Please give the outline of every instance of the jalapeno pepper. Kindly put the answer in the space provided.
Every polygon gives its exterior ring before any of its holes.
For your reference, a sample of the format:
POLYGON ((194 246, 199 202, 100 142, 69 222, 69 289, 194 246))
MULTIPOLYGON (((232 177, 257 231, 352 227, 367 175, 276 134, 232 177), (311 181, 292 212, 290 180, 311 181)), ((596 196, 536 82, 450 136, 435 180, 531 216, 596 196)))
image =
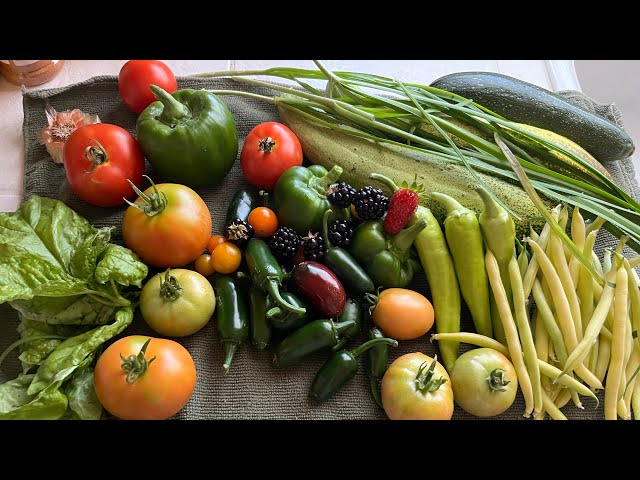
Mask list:
POLYGON ((370 340, 351 351, 342 350, 333 354, 318 371, 313 381, 311 388, 311 396, 316 400, 320 402, 325 401, 341 388, 346 382, 355 376, 358 370, 359 364, 357 357, 369 349, 377 345, 383 344, 397 346, 398 342, 396 340, 388 338, 377 338, 370 340))
POLYGON ((302 314, 306 312, 305 308, 293 305, 287 302, 280 294, 279 287, 284 277, 284 273, 281 268, 277 260, 266 243, 262 240, 258 238, 252 238, 247 244, 245 252, 245 258, 253 283, 268 293, 277 305, 287 310, 295 313, 302 314))
POLYGON ((351 320, 355 321, 354 325, 343 332, 343 338, 331 349, 334 351, 341 349, 346 343, 360 334, 360 329, 362 321, 362 306, 361 301, 353 297, 348 297, 344 308, 338 319, 339 322, 343 322, 351 320))
POLYGON ((225 356, 222 370, 225 375, 228 373, 236 350, 239 344, 243 342, 248 338, 249 332, 249 312, 246 288, 240 285, 240 280, 231 276, 221 275, 217 275, 214 280, 214 287, 216 295, 216 313, 217 317, 216 324, 217 332, 224 346, 225 356))
POLYGON ((275 209, 280 224, 294 229, 301 235, 306 235, 309 231, 316 232, 322 228, 322 218, 327 209, 333 210, 335 214, 333 218, 338 219, 349 218, 350 214, 347 209, 341 209, 331 204, 327 197, 327 193, 330 189, 330 185, 336 182, 342 173, 342 168, 336 165, 329 171, 319 165, 313 165, 307 168, 302 166, 295 166, 288 169, 281 175, 274 189, 275 203, 275 209))
POLYGON ((250 330, 252 342, 258 350, 264 350, 269 344, 271 337, 271 325, 267 316, 267 312, 269 309, 271 302, 270 296, 256 285, 252 285, 249 291, 249 295, 251 308, 250 321, 250 330))
MULTIPOLYGON (((307 323, 310 319, 308 310, 304 313, 300 314, 286 310, 279 306, 275 306, 267 311, 266 316, 267 318, 274 327, 280 330, 291 330, 296 329, 307 323)), ((305 304, 295 295, 289 292, 282 292, 281 296, 290 304, 301 308, 305 308, 305 304)))
POLYGON ((340 334, 345 330, 351 327, 355 322, 352 320, 346 322, 336 323, 329 319, 319 319, 311 322, 303 326, 281 341, 277 347, 273 359, 273 365, 276 367, 287 367, 295 365, 299 363, 314 353, 331 348, 340 340, 340 334))
MULTIPOLYGON (((378 344, 368 350, 367 364, 367 374, 370 380, 370 385, 372 397, 380 407, 383 407, 381 398, 380 383, 388 368, 388 346, 384 344, 378 344)), ((381 331, 375 327, 369 331, 368 337, 369 341, 378 338, 385 338, 381 331)))
POLYGON ((225 226, 228 226, 232 222, 237 219, 244 221, 247 221, 249 214, 257 205, 257 200, 253 189, 247 188, 243 188, 236 191, 236 192, 231 200, 227 209, 225 220, 225 226))
POLYGON ((332 245, 329 239, 328 232, 328 222, 329 216, 333 214, 332 210, 327 210, 323 217, 323 234, 325 246, 325 253, 322 259, 323 263, 331 269, 341 281, 346 289, 356 294, 361 295, 375 290, 374 283, 367 273, 347 250, 332 245))
POLYGON ((368 220, 359 225, 354 231, 353 240, 349 250, 357 261, 363 266, 376 286, 404 288, 412 281, 415 272, 420 270, 420 264, 411 250, 415 237, 426 227, 426 220, 420 221, 394 235, 389 235, 384 231, 383 220, 368 220))

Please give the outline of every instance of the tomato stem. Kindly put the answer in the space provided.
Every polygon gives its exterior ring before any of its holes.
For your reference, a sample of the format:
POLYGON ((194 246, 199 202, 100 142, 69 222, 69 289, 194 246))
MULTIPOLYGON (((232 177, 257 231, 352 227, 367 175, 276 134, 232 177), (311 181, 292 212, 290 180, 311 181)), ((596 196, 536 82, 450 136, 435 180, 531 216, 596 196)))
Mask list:
POLYGON ((491 391, 506 391, 506 386, 511 382, 505 379, 505 370, 500 368, 496 368, 488 375, 486 379, 490 387, 491 391))
POLYGON ((170 274, 170 269, 167 269, 163 281, 162 274, 157 274, 160 275, 160 294, 163 299, 167 300, 172 302, 176 300, 180 297, 182 288, 179 283, 176 277, 170 274))
POLYGON ((125 358, 120 352, 120 357, 122 360, 121 368, 127 373, 126 381, 129 383, 133 383, 146 372, 149 366, 156 358, 156 355, 148 361, 145 356, 147 348, 152 338, 148 338, 137 355, 131 355, 125 358))
POLYGON ((162 212, 166 207, 168 203, 168 200, 164 192, 159 192, 156 185, 151 178, 146 175, 142 175, 149 180, 153 188, 153 192, 147 195, 143 192, 132 182, 128 178, 127 180, 137 195, 143 200, 143 204, 139 205, 124 198, 125 202, 131 206, 140 210, 150 217, 162 212))
POLYGON ((259 148, 262 152, 266 153, 270 153, 276 144, 275 140, 268 136, 269 137, 267 137, 263 139, 259 139, 259 148))
POLYGON ((434 359, 427 369, 427 360, 420 365, 415 381, 416 389, 424 394, 434 392, 438 390, 442 384, 446 383, 447 379, 442 376, 436 379, 434 378, 434 372, 437 361, 437 355, 434 355, 434 359))
POLYGON ((91 145, 87 146, 84 153, 85 159, 92 164, 89 170, 84 170, 83 173, 90 174, 95 168, 103 163, 108 162, 109 158, 106 151, 97 139, 90 139, 89 142, 94 141, 98 146, 91 145))

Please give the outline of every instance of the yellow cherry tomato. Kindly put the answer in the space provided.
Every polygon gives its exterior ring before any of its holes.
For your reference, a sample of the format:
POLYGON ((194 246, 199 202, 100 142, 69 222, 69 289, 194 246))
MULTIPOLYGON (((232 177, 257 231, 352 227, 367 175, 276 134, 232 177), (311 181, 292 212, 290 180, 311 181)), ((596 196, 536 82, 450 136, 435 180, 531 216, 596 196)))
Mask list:
POLYGON ((236 245, 230 242, 224 242, 216 247, 211 256, 211 263, 216 272, 227 274, 235 272, 239 268, 242 258, 242 252, 236 245))

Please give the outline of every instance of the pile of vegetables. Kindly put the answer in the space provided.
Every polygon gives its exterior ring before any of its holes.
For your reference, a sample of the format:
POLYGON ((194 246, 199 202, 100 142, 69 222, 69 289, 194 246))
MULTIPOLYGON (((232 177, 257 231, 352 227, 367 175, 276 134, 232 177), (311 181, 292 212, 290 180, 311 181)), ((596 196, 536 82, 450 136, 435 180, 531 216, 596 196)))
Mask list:
POLYGON ((308 389, 311 400, 324 403, 359 373, 360 356, 364 358, 372 397, 391 419, 451 419, 455 405, 481 418, 502 414, 512 406, 519 388, 525 400, 525 417, 564 419, 562 408, 570 401, 582 409, 580 395, 598 400, 594 392, 604 388, 604 417, 627 419, 640 414, 640 342, 640 282, 634 269, 640 262, 621 255, 626 244, 638 251, 640 205, 616 185, 592 154, 604 141, 589 129, 595 125, 625 155, 634 149, 623 132, 562 105, 552 94, 503 76, 461 74, 435 83, 446 90, 361 73, 329 71, 318 61, 318 71, 278 68, 263 71, 214 73, 284 93, 274 98, 240 91, 178 90, 174 74, 160 61, 129 61, 118 76, 122 102, 138 115, 135 138, 117 125, 96 123, 80 126, 65 138, 63 164, 72 190, 85 201, 98 206, 123 206, 122 233, 125 246, 110 243, 112 228, 96 228, 58 200, 30 196, 15 213, 0 213, 0 302, 9 302, 20 314, 20 338, 0 358, 19 347, 23 371, 16 379, 0 385, 0 418, 103 418, 103 409, 120 419, 166 419, 176 414, 190 399, 197 382, 195 361, 184 347, 171 339, 125 334, 138 305, 144 321, 160 336, 178 338, 196 334, 214 318, 217 339, 225 349, 219 373, 232 376, 235 352, 250 342, 257 350, 273 349, 273 368, 290 368, 322 352, 326 358, 308 389), (228 174, 239 152, 235 118, 217 95, 246 95, 276 104, 284 124, 270 121, 256 126, 246 137, 238 158, 248 186, 237 191, 229 204, 221 231, 213 232, 210 208, 191 187, 219 184, 228 174), (492 95, 535 99, 533 110, 493 111, 455 92, 471 92, 491 103, 492 95), (425 337, 435 326, 438 354, 430 357, 417 350, 389 361, 389 346, 425 337), (599 259, 592 248, 601 227, 620 237, 618 246, 599 259), (571 140, 555 116, 548 120, 551 105, 581 126, 571 140), (269 75, 296 81, 303 89, 294 89, 243 76, 269 75), (422 270, 429 285, 429 298, 409 287, 422 270), (463 301, 471 315, 475 332, 460 331, 463 301), (163 184, 143 175, 145 156, 163 184), (328 81, 324 90, 308 85, 307 79, 328 81), (460 342, 480 347, 459 354, 460 342), (314 164, 303 166, 303 154, 314 164))

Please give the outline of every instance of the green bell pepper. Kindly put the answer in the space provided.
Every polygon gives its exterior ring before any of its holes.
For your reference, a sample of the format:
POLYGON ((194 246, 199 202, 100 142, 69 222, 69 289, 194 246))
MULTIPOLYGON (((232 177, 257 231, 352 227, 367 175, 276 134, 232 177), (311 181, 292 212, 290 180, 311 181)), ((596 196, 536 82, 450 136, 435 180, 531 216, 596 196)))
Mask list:
POLYGON ((292 167, 286 170, 278 180, 274 189, 276 214, 281 225, 293 228, 299 235, 306 235, 310 232, 318 232, 322 230, 323 214, 330 209, 335 213, 331 216, 332 220, 350 218, 349 210, 335 206, 328 200, 327 195, 330 186, 336 183, 342 172, 342 168, 336 164, 330 171, 319 165, 313 165, 307 168, 300 166, 292 167))
POLYGON ((402 230, 393 236, 385 232, 383 226, 383 219, 365 221, 355 229, 352 243, 349 250, 357 261, 362 265, 377 287, 393 287, 402 288, 407 286, 412 280, 415 272, 420 271, 421 267, 420 263, 412 249, 413 242, 416 237, 426 226, 426 221, 422 219, 410 227, 402 230))
POLYGON ((236 159, 238 151, 238 141, 236 125, 233 115, 223 102, 214 94, 205 90, 183 89, 170 94, 153 84, 151 88, 158 101, 149 105, 139 116, 136 125, 137 139, 146 157, 161 177, 165 180, 190 186, 199 186, 220 183, 230 171, 236 159))

